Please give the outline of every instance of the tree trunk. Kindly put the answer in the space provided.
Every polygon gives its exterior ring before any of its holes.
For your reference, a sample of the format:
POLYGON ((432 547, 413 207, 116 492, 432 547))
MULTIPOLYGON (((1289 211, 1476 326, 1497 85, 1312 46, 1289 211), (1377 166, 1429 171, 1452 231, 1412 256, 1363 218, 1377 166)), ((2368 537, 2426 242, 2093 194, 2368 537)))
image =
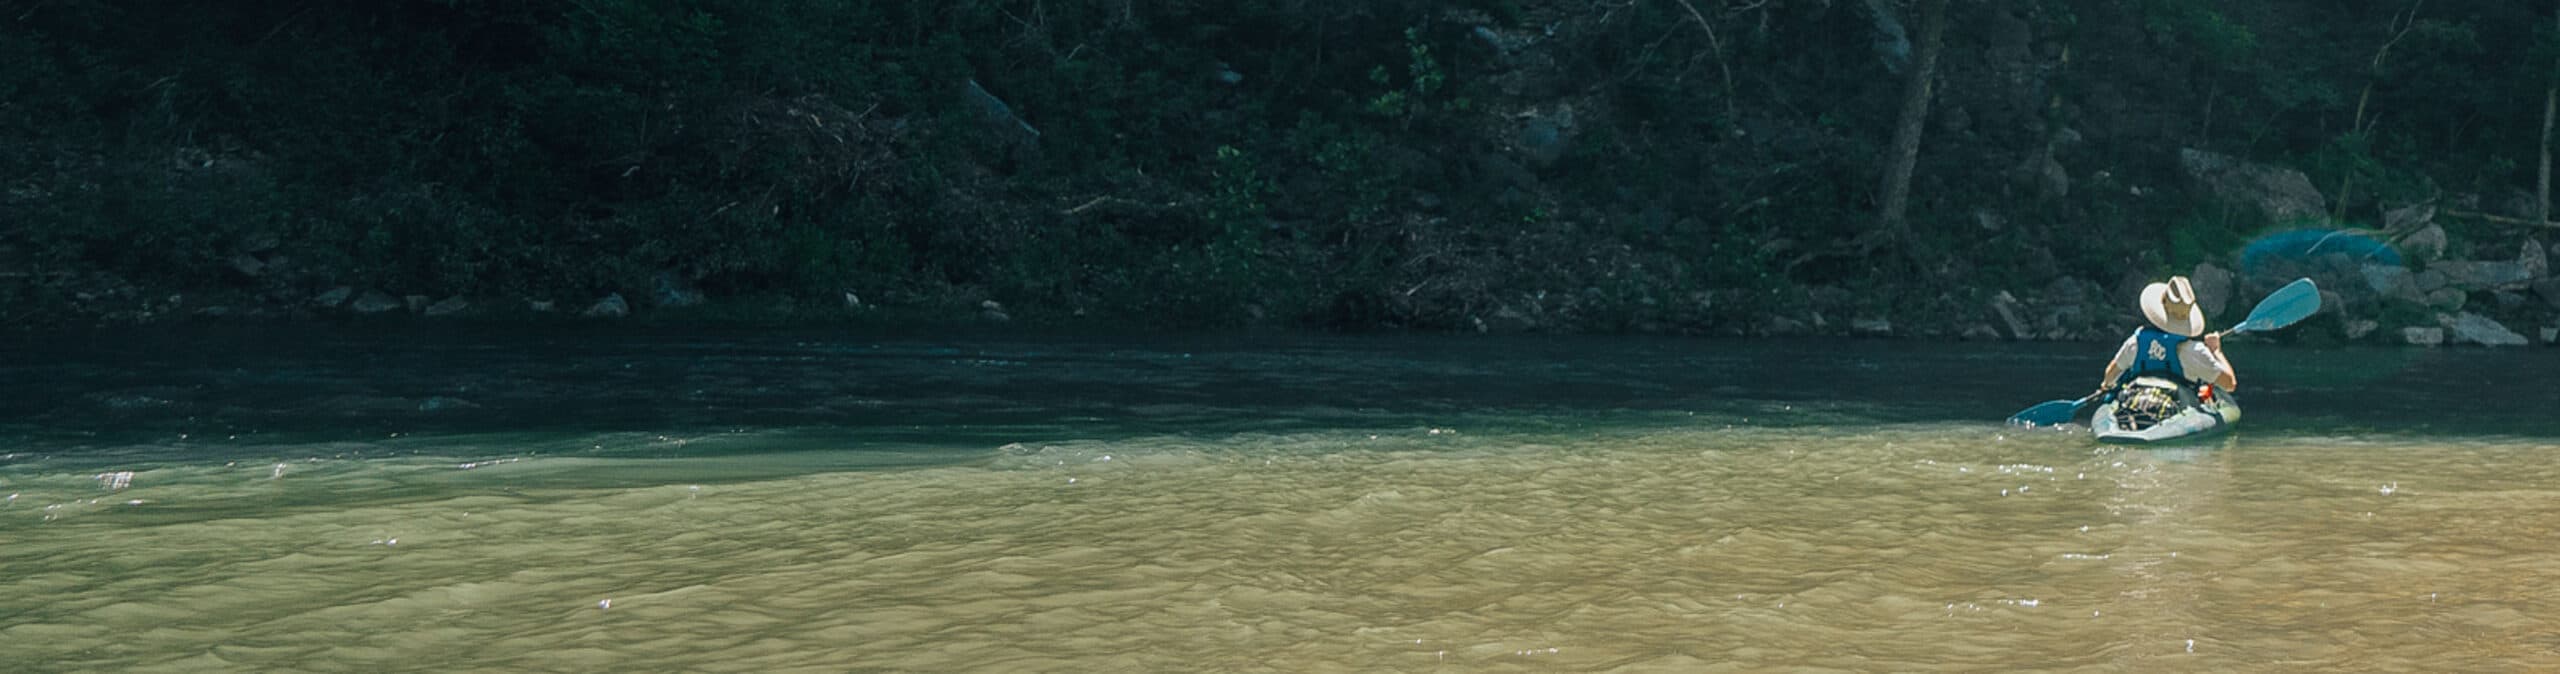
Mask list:
POLYGON ((2542 127, 2536 198, 2535 220, 2547 222, 2551 219, 2550 191, 2552 166, 2552 135, 2554 123, 2555 107, 2560 107, 2560 83, 2546 87, 2546 104, 2542 127))
POLYGON ((1877 228, 1895 243, 1908 246, 1912 240, 1905 214, 1911 181, 1933 87, 1934 71, 1943 40, 1948 0, 1923 0, 1920 9, 1922 21, 1921 33, 1907 77, 1904 96, 1880 188, 1877 228))
MULTIPOLYGON (((2546 104, 2539 147, 2540 157, 2537 182, 2535 219, 2540 222, 2551 221, 2550 194, 2552 155, 2551 149, 2555 110, 2560 108, 2560 62, 2554 62, 2555 71, 2547 76, 2552 78, 2546 86, 2546 104)), ((2560 6, 2555 6, 2555 27, 2560 27, 2560 6)))

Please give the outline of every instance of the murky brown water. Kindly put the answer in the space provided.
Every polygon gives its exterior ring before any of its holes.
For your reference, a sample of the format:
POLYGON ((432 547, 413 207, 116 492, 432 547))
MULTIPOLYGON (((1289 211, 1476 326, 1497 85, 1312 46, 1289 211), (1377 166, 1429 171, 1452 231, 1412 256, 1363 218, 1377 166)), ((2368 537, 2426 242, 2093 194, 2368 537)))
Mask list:
POLYGON ((2104 447, 2067 432, 2019 432, 1985 420, 1899 420, 1859 404, 1690 397, 1634 406, 1629 395, 1598 410, 1283 408, 1265 431, 1226 418, 1249 404, 1152 402, 1124 413, 1153 420, 1101 429, 1061 422, 969 429, 943 441, 882 441, 901 425, 642 431, 445 432, 267 444, 248 438, 198 450, 19 439, 0 480, 0 668, 12 671, 1984 671, 2512 671, 2560 669, 2560 442, 2540 436, 2248 427, 2209 444, 2168 449, 2104 447))

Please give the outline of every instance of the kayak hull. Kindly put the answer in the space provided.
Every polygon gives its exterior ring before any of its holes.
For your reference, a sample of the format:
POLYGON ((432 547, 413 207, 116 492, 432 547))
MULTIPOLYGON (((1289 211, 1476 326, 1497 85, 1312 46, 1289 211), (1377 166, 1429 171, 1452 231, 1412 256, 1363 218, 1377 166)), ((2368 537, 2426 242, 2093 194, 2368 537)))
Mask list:
POLYGON ((2142 377, 2129 384, 2099 406, 2091 420, 2091 434, 2102 442, 2145 444, 2207 436, 2228 430, 2241 419, 2241 409, 2227 393, 2215 395, 2211 400, 2203 399, 2197 387, 2156 377, 2142 377))

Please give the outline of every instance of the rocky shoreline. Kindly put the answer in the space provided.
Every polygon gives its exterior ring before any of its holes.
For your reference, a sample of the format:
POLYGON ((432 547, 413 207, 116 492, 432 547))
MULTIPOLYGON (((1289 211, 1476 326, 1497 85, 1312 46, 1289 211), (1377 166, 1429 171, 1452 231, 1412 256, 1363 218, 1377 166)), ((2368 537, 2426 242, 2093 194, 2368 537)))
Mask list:
MULTIPOLYGON (((925 328, 975 328, 1034 332, 1059 328, 1136 328, 1078 311, 1015 305, 965 294, 886 293, 886 303, 849 289, 836 297, 714 296, 664 273, 648 291, 573 297, 427 295, 339 284, 314 291, 178 290, 144 289, 103 273, 50 279, 48 290, 69 301, 53 303, 51 315, 21 316, 11 324, 18 329, 139 327, 194 322, 287 326, 303 322, 612 323, 814 325, 855 324, 925 328)), ((2560 345, 2560 282, 2548 264, 2560 248, 2527 239, 2506 259, 2444 259, 2440 230, 2430 224, 2398 239, 2405 261, 2339 252, 2201 263, 2186 271, 2198 289, 2200 305, 2218 326, 2241 321, 2257 299, 2295 278, 2312 278, 2322 288, 2323 308, 2308 321, 2260 339, 2311 344, 2516 347, 2560 345)), ((1858 309, 1850 291, 1831 287, 1798 288, 1798 298, 1752 321, 1640 320, 1613 327, 1574 323, 1570 313, 1504 305, 1468 318, 1457 331, 1496 334, 1634 333, 1739 338, 1838 337, 1981 341, 2113 342, 2141 321, 2130 300, 2150 278, 2128 272, 2102 282, 2067 275, 2039 288, 1943 292, 1934 307, 1899 313, 1858 309)), ((1324 329, 1290 317, 1263 317, 1245 326, 1250 329, 1324 329)), ((1711 306, 1715 292, 1691 299, 1711 306)))

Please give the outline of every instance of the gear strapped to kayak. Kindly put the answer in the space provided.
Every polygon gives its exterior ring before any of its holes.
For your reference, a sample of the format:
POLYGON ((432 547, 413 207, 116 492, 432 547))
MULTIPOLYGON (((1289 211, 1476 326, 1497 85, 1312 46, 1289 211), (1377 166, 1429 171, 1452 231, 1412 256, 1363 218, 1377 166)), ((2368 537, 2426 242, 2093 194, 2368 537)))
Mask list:
POLYGON ((2101 441, 2145 443, 2204 435, 2224 430, 2240 419, 2240 407, 2227 392, 2218 393, 2210 387, 2174 381, 2158 377, 2144 376, 2115 391, 2098 409, 2091 423, 2092 434, 2101 441))

